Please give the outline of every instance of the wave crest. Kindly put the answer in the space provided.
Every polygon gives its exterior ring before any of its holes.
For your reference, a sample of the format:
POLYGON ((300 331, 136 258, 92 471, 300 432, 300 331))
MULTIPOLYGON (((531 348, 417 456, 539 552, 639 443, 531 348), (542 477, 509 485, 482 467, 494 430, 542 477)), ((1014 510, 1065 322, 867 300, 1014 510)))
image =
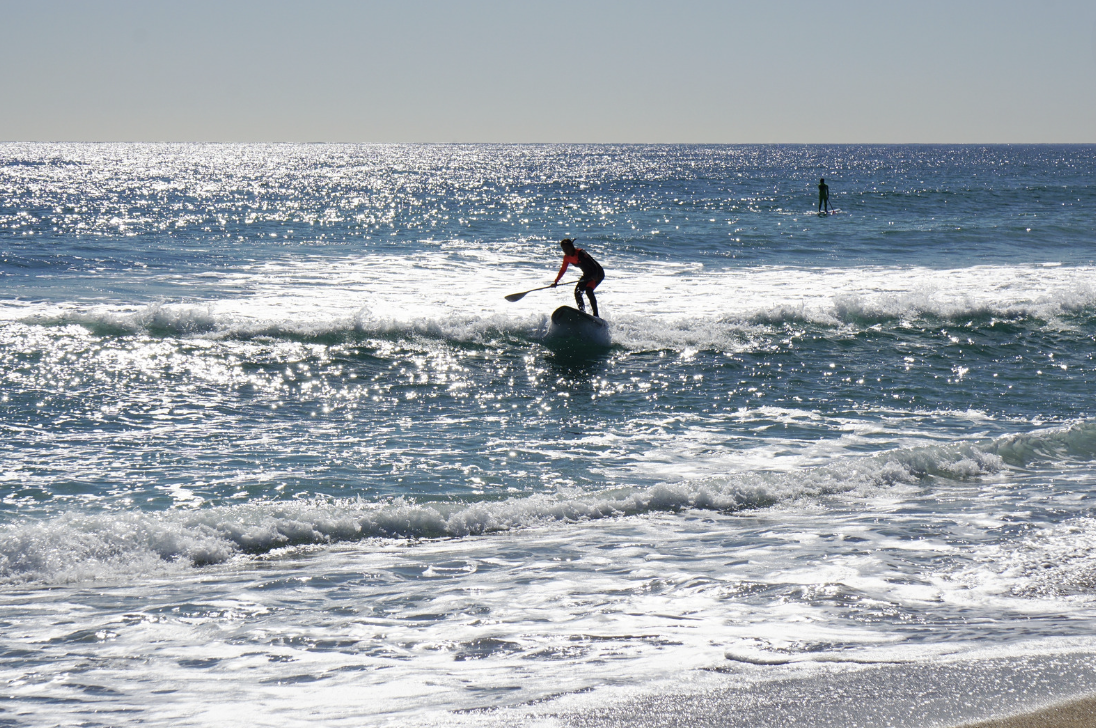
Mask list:
MULTIPOLYGON (((1034 327, 1085 324, 1096 318, 1096 292, 1078 288, 1058 291, 1039 300, 986 302, 970 296, 940 296, 932 292, 878 295, 838 295, 829 299, 774 303, 757 308, 695 316, 681 314, 654 316, 634 311, 609 316, 614 344, 629 350, 678 349, 734 350, 749 346, 757 338, 789 326, 828 330, 839 326, 862 330, 881 325, 994 327, 1002 324, 1034 327)), ((476 314, 462 311, 407 317, 402 311, 379 316, 368 308, 342 313, 326 311, 307 316, 297 311, 272 319, 271 312, 255 305, 245 313, 217 311, 217 306, 158 303, 134 310, 60 309, 19 318, 24 324, 50 326, 79 325, 100 336, 147 335, 161 337, 198 337, 216 340, 247 340, 259 338, 326 343, 352 342, 376 338, 391 340, 437 340, 459 345, 477 345, 501 341, 538 342, 547 331, 548 317, 543 313, 517 315, 505 312, 476 314)))

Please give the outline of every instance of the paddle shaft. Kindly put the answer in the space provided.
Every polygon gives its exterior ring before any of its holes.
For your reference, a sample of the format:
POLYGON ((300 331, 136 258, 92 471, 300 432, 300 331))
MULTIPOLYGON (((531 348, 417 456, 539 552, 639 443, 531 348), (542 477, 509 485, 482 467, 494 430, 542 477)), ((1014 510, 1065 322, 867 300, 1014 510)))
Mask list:
POLYGON ((540 290, 554 287, 551 285, 541 287, 532 289, 527 291, 506 295, 505 299, 510 302, 515 302, 519 300, 529 293, 540 290))

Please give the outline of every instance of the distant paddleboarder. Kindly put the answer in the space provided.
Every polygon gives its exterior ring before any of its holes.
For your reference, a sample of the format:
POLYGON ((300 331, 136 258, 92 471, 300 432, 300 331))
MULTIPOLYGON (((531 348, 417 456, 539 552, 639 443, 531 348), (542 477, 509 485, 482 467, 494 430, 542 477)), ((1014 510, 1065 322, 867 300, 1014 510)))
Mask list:
POLYGON ((574 264, 582 270, 582 276, 577 283, 575 289, 575 297, 579 310, 585 312, 583 297, 584 292, 588 296, 594 317, 598 317, 598 305, 593 291, 605 276, 602 267, 583 249, 576 248, 572 239, 564 239, 559 243, 565 255, 562 265, 552 287, 556 287, 570 264, 574 264))
POLYGON ((823 213, 823 207, 825 204, 825 212, 828 214, 830 210, 828 203, 829 190, 828 186, 825 182, 824 178, 821 178, 818 186, 819 194, 819 203, 818 207, 819 213, 823 213))

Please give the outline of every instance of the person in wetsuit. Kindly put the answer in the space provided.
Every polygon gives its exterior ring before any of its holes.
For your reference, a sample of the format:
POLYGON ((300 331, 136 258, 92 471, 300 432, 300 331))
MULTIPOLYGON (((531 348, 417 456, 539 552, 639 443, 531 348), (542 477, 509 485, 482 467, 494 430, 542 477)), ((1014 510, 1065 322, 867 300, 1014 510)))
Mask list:
POLYGON ((601 283, 605 276, 603 269, 586 251, 575 247, 573 239, 565 239, 560 242, 564 257, 562 265, 552 287, 556 287, 570 264, 574 264, 581 269, 582 275, 575 287, 575 297, 579 310, 585 312, 583 297, 584 292, 589 299, 594 317, 598 317, 598 307, 594 289, 601 283))
POLYGON ((819 194, 819 212, 823 212, 823 205, 825 205, 825 210, 828 215, 830 210, 828 202, 829 190, 828 186, 825 182, 824 178, 821 178, 818 186, 819 194))

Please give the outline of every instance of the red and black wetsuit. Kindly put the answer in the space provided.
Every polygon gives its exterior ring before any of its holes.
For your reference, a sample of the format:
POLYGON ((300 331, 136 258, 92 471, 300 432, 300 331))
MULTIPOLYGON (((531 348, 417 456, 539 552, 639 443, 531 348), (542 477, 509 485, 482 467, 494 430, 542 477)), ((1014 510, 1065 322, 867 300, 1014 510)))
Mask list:
POLYGON ((570 264, 574 264, 582 270, 582 275, 576 285, 575 292, 575 297, 579 310, 585 311, 583 296, 584 291, 590 301, 594 316, 598 317, 598 308, 594 290, 604 279, 605 275, 601 265, 582 249, 575 248, 573 254, 565 255, 561 267, 553 285, 557 284, 564 274, 570 264))
POLYGON ((593 290, 605 278, 604 269, 583 249, 575 248, 574 255, 565 255, 563 262, 556 279, 555 283, 559 282, 570 264, 574 264, 581 269, 583 274, 578 283, 578 290, 586 289, 593 290))

